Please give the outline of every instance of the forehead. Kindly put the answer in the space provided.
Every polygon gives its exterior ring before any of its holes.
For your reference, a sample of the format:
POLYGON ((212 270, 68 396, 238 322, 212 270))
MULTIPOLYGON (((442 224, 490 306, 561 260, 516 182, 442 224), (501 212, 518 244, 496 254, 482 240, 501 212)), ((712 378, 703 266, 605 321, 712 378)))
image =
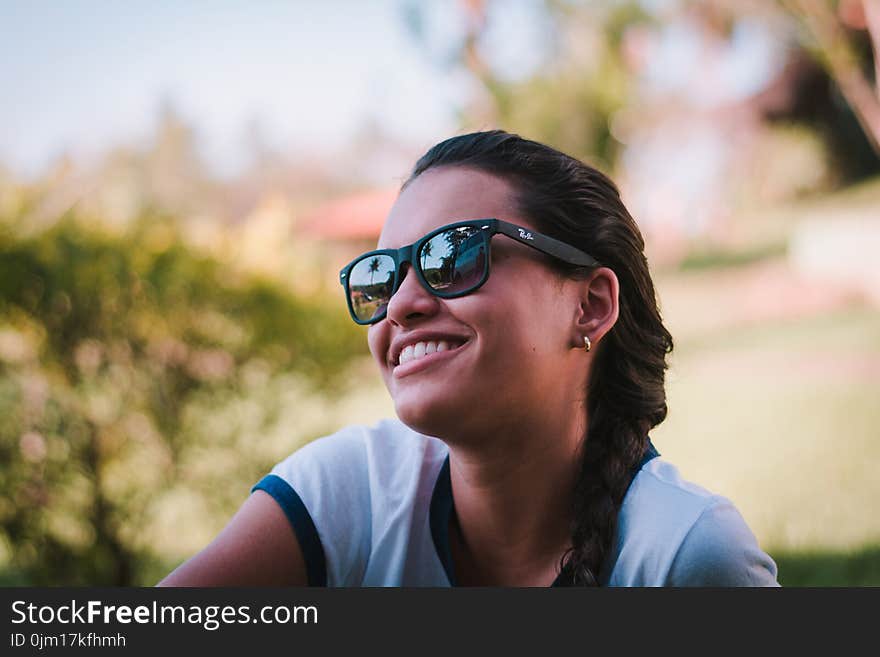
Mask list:
POLYGON ((440 167, 425 172, 412 181, 401 193, 388 215, 378 243, 378 248, 396 248, 413 242, 435 228, 461 220, 484 218, 497 218, 521 224, 525 224, 518 214, 513 187, 503 179, 477 170, 460 167, 440 167))

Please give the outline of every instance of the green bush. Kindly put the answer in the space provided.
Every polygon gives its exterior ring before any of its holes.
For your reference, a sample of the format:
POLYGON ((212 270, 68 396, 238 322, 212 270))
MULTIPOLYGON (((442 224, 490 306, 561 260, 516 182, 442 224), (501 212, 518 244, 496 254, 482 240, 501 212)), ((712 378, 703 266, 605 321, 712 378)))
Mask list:
POLYGON ((334 302, 297 296, 275 282, 242 273, 186 247, 169 220, 149 216, 121 235, 86 226, 70 217, 38 236, 20 237, 8 225, 0 230, 0 443, 0 578, 10 583, 119 585, 150 584, 157 561, 166 560, 177 533, 186 534, 199 525, 202 538, 222 524, 253 483, 281 454, 275 427, 281 414, 290 415, 290 390, 303 397, 342 389, 347 363, 365 351, 363 336, 334 302), (263 433, 277 438, 263 443, 263 433))

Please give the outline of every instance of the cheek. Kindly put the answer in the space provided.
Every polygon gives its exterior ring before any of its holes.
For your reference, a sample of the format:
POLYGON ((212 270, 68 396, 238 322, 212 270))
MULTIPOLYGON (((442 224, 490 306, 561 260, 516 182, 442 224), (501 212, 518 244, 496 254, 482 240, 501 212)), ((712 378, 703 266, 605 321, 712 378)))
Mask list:
POLYGON ((504 377, 515 376, 519 380, 523 371, 531 372, 535 378, 543 378, 547 371, 555 368, 566 350, 567 339, 565 315, 568 311, 559 302, 559 296, 557 290, 531 289, 527 284, 520 288, 522 293, 506 296, 492 312, 486 314, 482 325, 486 357, 492 360, 495 369, 504 377))
POLYGON ((558 289, 544 285, 537 285, 523 276, 517 281, 503 287, 503 294, 492 294, 481 322, 488 337, 504 351, 508 359, 531 358, 536 355, 549 355, 550 345, 557 341, 563 330, 566 311, 558 289))
POLYGON ((389 345, 388 331, 384 328, 385 321, 370 326, 367 337, 368 346, 374 361, 384 368, 389 345))
POLYGON ((524 371, 536 374, 536 370, 550 358, 549 346, 552 342, 552 331, 546 322, 539 321, 543 316, 544 308, 527 302, 524 296, 515 297, 496 297, 490 302, 475 304, 468 314, 475 329, 478 349, 475 353, 473 377, 467 382, 481 389, 487 387, 496 390, 523 387, 532 376, 523 376, 524 371))

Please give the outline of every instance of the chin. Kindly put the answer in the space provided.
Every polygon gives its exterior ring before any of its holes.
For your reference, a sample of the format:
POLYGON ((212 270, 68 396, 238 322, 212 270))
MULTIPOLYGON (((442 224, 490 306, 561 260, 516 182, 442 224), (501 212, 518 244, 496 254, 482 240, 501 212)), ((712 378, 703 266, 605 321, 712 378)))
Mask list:
POLYGON ((436 437, 441 437, 449 432, 450 427, 456 422, 456 418, 461 418, 463 411, 462 404, 449 399, 432 399, 426 395, 420 395, 398 394, 394 401, 396 413, 399 419, 410 428, 421 434, 436 437))

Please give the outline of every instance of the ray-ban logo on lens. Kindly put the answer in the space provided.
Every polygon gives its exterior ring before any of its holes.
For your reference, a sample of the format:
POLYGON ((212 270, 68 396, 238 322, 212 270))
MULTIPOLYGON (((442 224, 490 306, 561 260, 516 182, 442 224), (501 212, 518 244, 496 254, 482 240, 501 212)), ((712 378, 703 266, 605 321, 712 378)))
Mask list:
POLYGON ((531 233, 526 231, 522 229, 518 229, 519 233, 519 235, 522 239, 533 240, 533 237, 531 233))

